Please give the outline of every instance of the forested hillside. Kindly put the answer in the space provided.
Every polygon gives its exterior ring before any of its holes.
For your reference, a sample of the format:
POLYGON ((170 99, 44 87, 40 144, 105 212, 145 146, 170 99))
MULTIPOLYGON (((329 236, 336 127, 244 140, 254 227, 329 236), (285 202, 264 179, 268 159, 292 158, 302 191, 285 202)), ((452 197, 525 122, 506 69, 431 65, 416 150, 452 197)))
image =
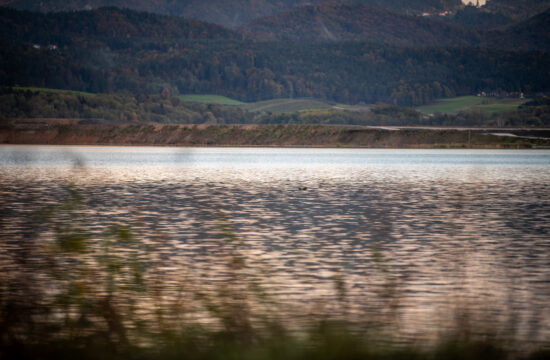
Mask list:
POLYGON ((72 92, 6 88, 0 88, 0 124, 41 125, 64 123, 95 124, 99 125, 168 123, 173 124, 319 124, 342 125, 403 126, 421 126, 516 127, 550 127, 550 101, 548 97, 540 98, 527 102, 514 111, 490 114, 477 111, 462 111, 455 114, 437 114, 433 116, 425 116, 413 109, 388 105, 376 105, 371 107, 370 111, 356 111, 339 108, 299 111, 288 113, 251 113, 237 106, 225 106, 208 104, 188 103, 167 93, 160 95, 96 95, 72 92), (64 121, 54 121, 50 119, 64 119, 64 121))
POLYGON ((385 43, 406 46, 438 46, 442 45, 477 46, 480 42, 480 36, 475 32, 431 18, 406 15, 383 9, 361 4, 350 4, 328 3, 326 4, 305 6, 269 17, 256 20, 238 29, 244 33, 250 38, 257 40, 308 41, 365 41, 385 43))
POLYGON ((103 39, 118 39, 149 38, 164 39, 168 38, 187 39, 231 39, 239 36, 235 33, 220 26, 199 21, 120 9, 111 7, 88 11, 55 13, 46 15, 40 13, 24 11, 18 11, 6 8, 0 8, 0 31, 5 37, 1 40, 13 43, 31 42, 37 44, 60 44, 73 43, 77 46, 88 46, 87 42, 96 43, 103 39))
POLYGON ((470 29, 487 30, 502 29, 508 26, 513 26, 550 9, 550 0, 490 0, 483 7, 466 6, 441 19, 470 29))
POLYGON ((550 51, 550 9, 547 9, 546 11, 533 17, 509 27, 501 31, 494 31, 488 34, 488 41, 496 47, 505 47, 520 50, 533 49, 533 48, 541 50, 550 51))
MULTIPOLYGON (((461 0, 355 0, 349 1, 345 0, 341 0, 340 3, 357 3, 390 10, 397 12, 409 14, 414 14, 418 15, 427 12, 437 12, 447 10, 453 10, 462 7, 462 3, 461 0)), ((317 3, 326 2, 324 1, 317 1, 317 3)))
POLYGON ((79 119, 86 123, 107 124, 128 123, 168 123, 191 124, 239 124, 252 122, 253 115, 236 107, 187 103, 167 93, 160 95, 130 95, 126 94, 106 95, 96 95, 65 92, 39 91, 23 89, 0 88, 0 119, 33 118, 48 118, 79 119))
POLYGON ((21 10, 28 10, 46 12, 85 10, 108 6, 114 6, 136 10, 188 18, 194 18, 230 27, 238 25, 256 18, 273 14, 308 2, 304 0, 283 0, 275 2, 267 0, 182 0, 175 1, 171 0, 137 0, 133 1, 115 0, 52 0, 48 1, 38 0, 17 0, 8 5, 21 10))
POLYGON ((449 16, 444 17, 443 20, 469 29, 482 30, 488 30, 500 28, 513 23, 513 19, 499 12, 494 12, 484 7, 479 8, 472 5, 468 5, 449 16))
POLYGON ((285 12, 253 21, 237 29, 248 38, 258 41, 298 41, 302 42, 335 41, 366 41, 410 47, 421 46, 459 46, 478 47, 513 50, 550 50, 550 9, 531 18, 514 23, 506 27, 512 20, 499 13, 494 13, 482 8, 468 6, 448 19, 442 17, 406 15, 366 5, 354 4, 325 3, 320 5, 313 5, 301 7, 285 12), (490 31, 486 31, 491 28, 497 28, 490 31))
MULTIPOLYGON (((135 0, 130 2, 121 0, 12 0, 3 3, 21 10, 27 10, 49 12, 84 10, 107 6, 112 6, 150 12, 198 19, 219 24, 230 27, 234 27, 254 19, 275 14, 299 6, 321 2, 325 0, 281 0, 275 1, 261 0, 135 0)), ((420 13, 426 11, 433 11, 457 8, 461 4, 460 0, 354 0, 357 2, 406 13, 420 13)), ((338 2, 349 2, 349 0, 338 0, 338 2)))
POLYGON ((496 89, 531 93, 547 91, 550 78, 547 65, 550 61, 550 53, 520 53, 471 48, 453 48, 405 49, 365 43, 335 43, 315 44, 277 43, 254 43, 239 41, 136 42, 130 40, 119 43, 120 49, 92 48, 62 51, 52 51, 14 45, 0 48, 0 84, 72 89, 103 93, 118 92, 145 93, 159 93, 166 87, 173 93, 215 93, 246 101, 287 97, 312 97, 346 103, 368 103, 383 102, 407 106, 424 104, 438 98, 474 93, 496 89))
POLYGON ((501 14, 517 21, 525 20, 542 12, 550 8, 550 0, 489 0, 484 7, 487 10, 495 14, 501 14))
MULTIPOLYGON (((165 88, 173 94, 218 94, 245 101, 253 101, 280 98, 316 98, 348 104, 381 102, 398 105, 413 106, 425 104, 442 97, 476 94, 480 92, 523 92, 529 95, 550 91, 549 53, 517 50, 548 49, 547 26, 548 13, 544 13, 521 24, 503 31, 479 34, 436 21, 394 13, 362 5, 332 4, 300 8, 280 15, 294 20, 286 23, 296 36, 314 36, 313 25, 322 25, 334 34, 357 35, 359 41, 326 41, 303 43, 288 41, 253 41, 243 38, 243 34, 198 21, 112 8, 66 13, 44 14, 0 9, 0 29, 4 35, 0 40, 0 86, 29 86, 79 90, 98 93, 160 94, 165 88), (489 44, 511 50, 491 50, 489 44), (309 12, 318 13, 323 16, 306 16, 309 12), (360 16, 354 18, 357 9, 360 16)), ((273 26, 285 33, 286 29, 273 22, 273 26)))

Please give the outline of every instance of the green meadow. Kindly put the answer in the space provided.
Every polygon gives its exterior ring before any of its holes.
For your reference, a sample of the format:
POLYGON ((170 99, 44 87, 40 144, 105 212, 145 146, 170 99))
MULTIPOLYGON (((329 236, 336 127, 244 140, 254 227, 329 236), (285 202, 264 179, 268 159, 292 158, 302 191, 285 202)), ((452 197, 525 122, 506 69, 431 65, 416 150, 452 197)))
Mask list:
POLYGON ((246 104, 240 101, 223 96, 208 94, 210 95, 187 94, 178 96, 181 99, 187 102, 192 102, 208 104, 230 105, 234 106, 246 104))
POLYGON ((268 100, 249 103, 242 105, 243 109, 253 112, 285 113, 308 110, 323 110, 332 109, 331 105, 318 100, 308 99, 274 99, 272 100, 268 100))
POLYGON ((510 98, 480 97, 474 96, 463 96, 459 97, 449 98, 439 100, 432 104, 418 107, 416 109, 425 115, 439 113, 455 114, 461 111, 479 111, 489 115, 496 113, 498 113, 516 110, 518 106, 519 106, 529 100, 528 99, 510 98))
POLYGON ((186 95, 180 95, 179 98, 185 101, 208 104, 218 104, 223 105, 238 106, 245 110, 252 112, 277 113, 286 113, 307 110, 324 110, 331 109, 332 105, 319 100, 309 99, 276 99, 253 102, 246 103, 220 95, 208 95, 188 94, 186 95))

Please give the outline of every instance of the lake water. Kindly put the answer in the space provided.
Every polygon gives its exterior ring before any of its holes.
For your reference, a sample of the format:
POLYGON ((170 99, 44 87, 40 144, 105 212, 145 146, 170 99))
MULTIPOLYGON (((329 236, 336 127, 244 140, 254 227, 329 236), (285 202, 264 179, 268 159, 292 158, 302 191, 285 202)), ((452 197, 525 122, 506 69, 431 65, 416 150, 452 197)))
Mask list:
POLYGON ((13 271, 16 243, 36 234, 36 212, 66 200, 68 185, 83 195, 87 232, 99 240, 111 224, 127 224, 137 238, 156 243, 167 299, 174 295, 181 279, 195 287, 213 292, 235 276, 222 261, 237 256, 245 262, 242 275, 262 288, 272 301, 280 317, 297 324, 316 318, 335 314, 355 321, 398 319, 400 337, 430 337, 468 322, 473 329, 511 333, 514 338, 541 341, 550 339, 550 150, 418 150, 110 147, 0 146, 1 267, 13 271))

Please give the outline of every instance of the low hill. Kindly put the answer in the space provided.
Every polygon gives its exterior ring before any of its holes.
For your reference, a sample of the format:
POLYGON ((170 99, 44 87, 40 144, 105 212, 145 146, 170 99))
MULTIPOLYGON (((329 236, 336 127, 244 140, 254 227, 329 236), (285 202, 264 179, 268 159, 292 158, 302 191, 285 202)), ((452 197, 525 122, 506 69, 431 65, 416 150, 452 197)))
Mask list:
POLYGON ((406 15, 362 4, 341 3, 325 3, 327 4, 305 6, 272 16, 256 20, 238 29, 248 37, 255 40, 262 40, 303 41, 307 42, 320 41, 366 41, 408 46, 468 45, 476 45, 479 41, 478 35, 474 32, 438 20, 415 16, 406 15))

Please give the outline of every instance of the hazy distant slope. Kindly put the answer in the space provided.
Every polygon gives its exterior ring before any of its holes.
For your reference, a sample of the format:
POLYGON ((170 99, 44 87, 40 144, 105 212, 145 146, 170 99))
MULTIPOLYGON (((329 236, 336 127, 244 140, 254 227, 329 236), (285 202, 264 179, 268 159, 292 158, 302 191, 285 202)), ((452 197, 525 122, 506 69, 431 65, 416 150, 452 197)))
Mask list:
POLYGON ((21 41, 48 42, 52 43, 61 39, 74 39, 80 37, 88 39, 99 38, 154 38, 203 39, 230 39, 236 37, 235 33, 218 25, 206 23, 200 21, 133 11, 128 9, 104 8, 88 11, 68 12, 56 13, 47 15, 39 13, 24 11, 23 12, 6 8, 0 8, 0 31, 4 35, 4 39, 12 42, 21 41))
MULTIPOLYGON (((52 12, 89 9, 107 6, 114 6, 144 11, 198 19, 231 27, 237 26, 257 18, 272 15, 299 6, 314 3, 320 3, 327 0, 279 0, 275 1, 265 0, 135 0, 131 1, 121 0, 4 0, 4 3, 21 10, 27 10, 47 12, 52 12)), ((405 13, 420 13, 426 11, 433 11, 456 8, 461 4, 461 0, 354 0, 356 2, 375 6, 405 13)), ((339 0, 336 2, 343 2, 347 0, 339 0)))
POLYGON ((238 29, 248 37, 257 40, 314 41, 332 40, 337 41, 366 41, 411 46, 462 45, 477 45, 479 40, 476 33, 438 20, 416 16, 410 16, 362 4, 342 3, 327 3, 301 7, 282 13, 253 21, 238 29))

